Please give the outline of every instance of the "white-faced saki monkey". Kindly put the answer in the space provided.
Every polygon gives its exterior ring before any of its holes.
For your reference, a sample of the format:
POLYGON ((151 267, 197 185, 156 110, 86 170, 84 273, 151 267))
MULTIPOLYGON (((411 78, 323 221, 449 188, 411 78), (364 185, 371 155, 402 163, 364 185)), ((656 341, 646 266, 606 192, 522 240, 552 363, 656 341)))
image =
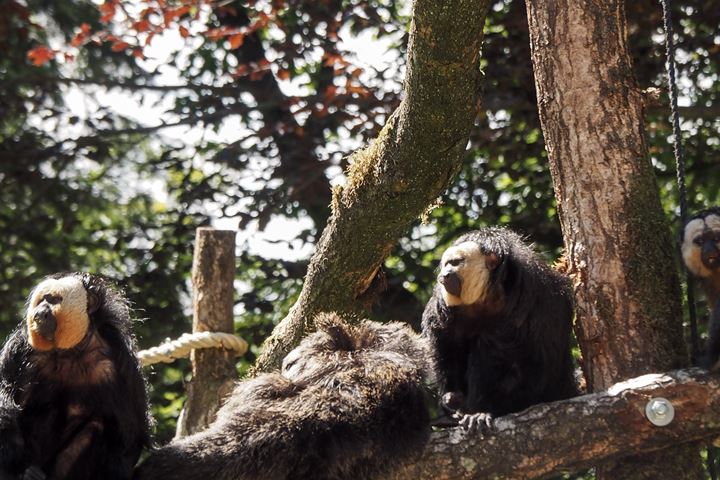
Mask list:
POLYGON ((720 206, 700 211, 690 219, 684 227, 682 234, 682 242, 681 249, 684 262, 691 274, 698 279, 701 283, 711 310, 711 314, 708 324, 708 340, 704 354, 698 361, 701 367, 717 369, 720 355, 720 206))
POLYGON ((569 398, 578 394, 570 346, 573 306, 568 280, 565 276, 547 266, 517 234, 507 229, 492 227, 470 232, 460 237, 442 255, 437 284, 423 314, 422 324, 423 334, 430 341, 442 408, 460 421, 467 429, 486 429, 492 426, 492 417, 520 411, 534 404, 569 398))
POLYGON ((148 444, 149 424, 146 384, 135 354, 135 342, 130 330, 131 320, 127 301, 99 277, 81 273, 56 274, 43 280, 29 295, 25 319, 7 340, 0 354, 0 479, 49 480, 118 480, 129 479, 143 447, 148 444))
POLYGON ((217 418, 205 431, 174 441, 153 453, 138 469, 134 478, 144 480, 364 480, 381 478, 397 466, 419 455, 430 431, 425 386, 427 350, 419 337, 406 325, 399 323, 381 324, 366 320, 355 326, 347 324, 335 314, 323 314, 316 318, 317 332, 308 336, 284 360, 280 371, 241 381, 218 413, 217 418))

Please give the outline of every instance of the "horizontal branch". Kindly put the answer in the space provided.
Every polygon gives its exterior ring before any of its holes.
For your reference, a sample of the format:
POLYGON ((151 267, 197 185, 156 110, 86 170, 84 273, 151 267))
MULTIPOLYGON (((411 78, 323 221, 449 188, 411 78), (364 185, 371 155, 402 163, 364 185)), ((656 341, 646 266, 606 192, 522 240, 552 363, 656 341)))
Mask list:
MULTIPOLYGON (((237 96, 238 92, 238 86, 232 83, 228 83, 220 86, 204 84, 185 83, 181 84, 170 84, 162 85, 146 83, 137 83, 133 81, 119 80, 107 78, 98 79, 56 76, 49 79, 60 84, 66 84, 85 85, 103 87, 110 89, 115 88, 132 91, 147 90, 165 92, 170 92, 186 90, 202 93, 215 94, 226 96, 237 96)), ((47 81, 48 77, 39 77, 35 79, 25 79, 24 82, 41 81, 47 81)))
POLYGON ((519 413, 498 418, 495 422, 496 431, 484 436, 468 434, 458 427, 435 431, 419 462, 405 467, 393 477, 398 480, 422 478, 449 479, 493 478, 502 479, 533 478, 581 470, 626 456, 655 451, 683 443, 711 438, 720 435, 720 377, 696 368, 660 374, 649 374, 617 384, 606 391, 536 406, 519 413), (674 420, 665 427, 654 426, 645 416, 645 409, 649 400, 657 397, 667 398, 672 404, 675 412, 674 420))

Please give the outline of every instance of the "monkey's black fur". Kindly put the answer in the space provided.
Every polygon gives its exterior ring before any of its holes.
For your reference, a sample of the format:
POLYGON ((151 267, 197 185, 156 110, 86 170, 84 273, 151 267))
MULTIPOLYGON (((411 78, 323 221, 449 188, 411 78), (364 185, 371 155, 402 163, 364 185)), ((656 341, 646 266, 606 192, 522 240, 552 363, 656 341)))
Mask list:
POLYGON ((430 432, 423 382, 427 352, 419 338, 405 325, 398 323, 381 324, 369 321, 350 327, 334 314, 321 316, 316 321, 318 331, 305 339, 284 360, 282 370, 240 382, 218 414, 217 419, 207 430, 171 443, 155 452, 138 469, 135 479, 199 480, 324 479, 375 479, 420 452, 430 432))
POLYGON ((77 346, 64 350, 37 351, 28 343, 28 327, 23 323, 8 338, 0 354, 0 479, 22 478, 83 480, 88 479, 120 480, 129 478, 143 447, 149 443, 149 419, 147 412, 146 384, 135 354, 135 342, 130 330, 130 314, 127 301, 100 278, 83 273, 69 273, 47 277, 57 279, 72 276, 80 280, 88 295, 89 326, 86 336, 77 346))
MULTIPOLYGON (((498 416, 522 410, 534 404, 568 398, 578 394, 569 344, 573 310, 569 286, 566 277, 547 266, 518 235, 508 229, 493 227, 470 232, 456 239, 454 247, 468 241, 477 244, 487 261, 489 273, 484 295, 479 302, 471 305, 448 306, 443 296, 443 285, 437 284, 422 317, 423 333, 431 342, 436 378, 447 409, 462 414, 480 413, 498 416)), ((457 290, 458 285, 449 284, 450 290, 457 290)))

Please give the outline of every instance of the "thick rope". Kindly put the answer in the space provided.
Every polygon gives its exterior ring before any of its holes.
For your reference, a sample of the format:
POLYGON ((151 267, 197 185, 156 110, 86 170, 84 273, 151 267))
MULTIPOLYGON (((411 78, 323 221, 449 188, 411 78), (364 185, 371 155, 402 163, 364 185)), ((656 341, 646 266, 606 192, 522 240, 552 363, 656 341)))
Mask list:
POLYGON ((170 363, 179 358, 187 357, 193 349, 214 348, 222 348, 234 352, 236 356, 244 355, 248 348, 248 343, 244 340, 232 334, 217 332, 199 332, 195 333, 186 333, 180 336, 178 339, 167 341, 159 346, 138 352, 138 357, 142 366, 147 366, 162 362, 166 363, 170 363))
MULTIPOLYGON (((663 24, 665 33, 666 67, 668 74, 668 85, 670 100, 671 118, 674 141, 673 142, 673 151, 676 163, 676 168, 679 198, 681 230, 688 221, 685 163, 684 152, 682 146, 682 133, 680 127, 678 104, 678 94, 675 67, 675 60, 674 31, 672 25, 671 12, 668 0, 660 0, 663 11, 663 24)), ((685 268, 687 291, 687 299, 689 314, 691 341, 691 358, 694 365, 699 354, 699 340, 693 284, 689 271, 685 268)))

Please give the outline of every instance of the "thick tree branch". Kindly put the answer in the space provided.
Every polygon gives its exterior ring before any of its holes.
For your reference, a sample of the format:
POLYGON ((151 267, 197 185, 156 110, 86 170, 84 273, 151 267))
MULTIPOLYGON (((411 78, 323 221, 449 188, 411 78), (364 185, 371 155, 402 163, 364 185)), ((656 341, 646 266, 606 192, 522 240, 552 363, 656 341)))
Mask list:
POLYGON ((585 469, 603 462, 615 460, 630 454, 653 452, 675 445, 714 437, 720 433, 720 377, 699 369, 689 369, 660 374, 645 375, 615 385, 606 391, 533 407, 523 412, 496 419, 497 432, 483 437, 467 434, 458 427, 435 432, 418 462, 407 466, 392 477, 398 480, 424 478, 460 480, 482 478, 506 479, 533 478, 585 469), (648 401, 657 396, 670 400, 675 410, 675 418, 667 427, 656 427, 645 417, 645 408, 648 401))
POLYGON ((457 0, 442 2, 419 0, 414 5, 408 56, 408 69, 404 87, 405 98, 371 146, 352 155, 347 184, 334 192, 331 217, 313 256, 300 298, 266 343, 264 351, 257 364, 259 371, 273 368, 300 339, 318 312, 332 310, 358 314, 369 296, 368 291, 383 261, 397 240, 435 199, 444 191, 459 168, 476 109, 479 74, 478 65, 483 25, 489 1, 457 0))

